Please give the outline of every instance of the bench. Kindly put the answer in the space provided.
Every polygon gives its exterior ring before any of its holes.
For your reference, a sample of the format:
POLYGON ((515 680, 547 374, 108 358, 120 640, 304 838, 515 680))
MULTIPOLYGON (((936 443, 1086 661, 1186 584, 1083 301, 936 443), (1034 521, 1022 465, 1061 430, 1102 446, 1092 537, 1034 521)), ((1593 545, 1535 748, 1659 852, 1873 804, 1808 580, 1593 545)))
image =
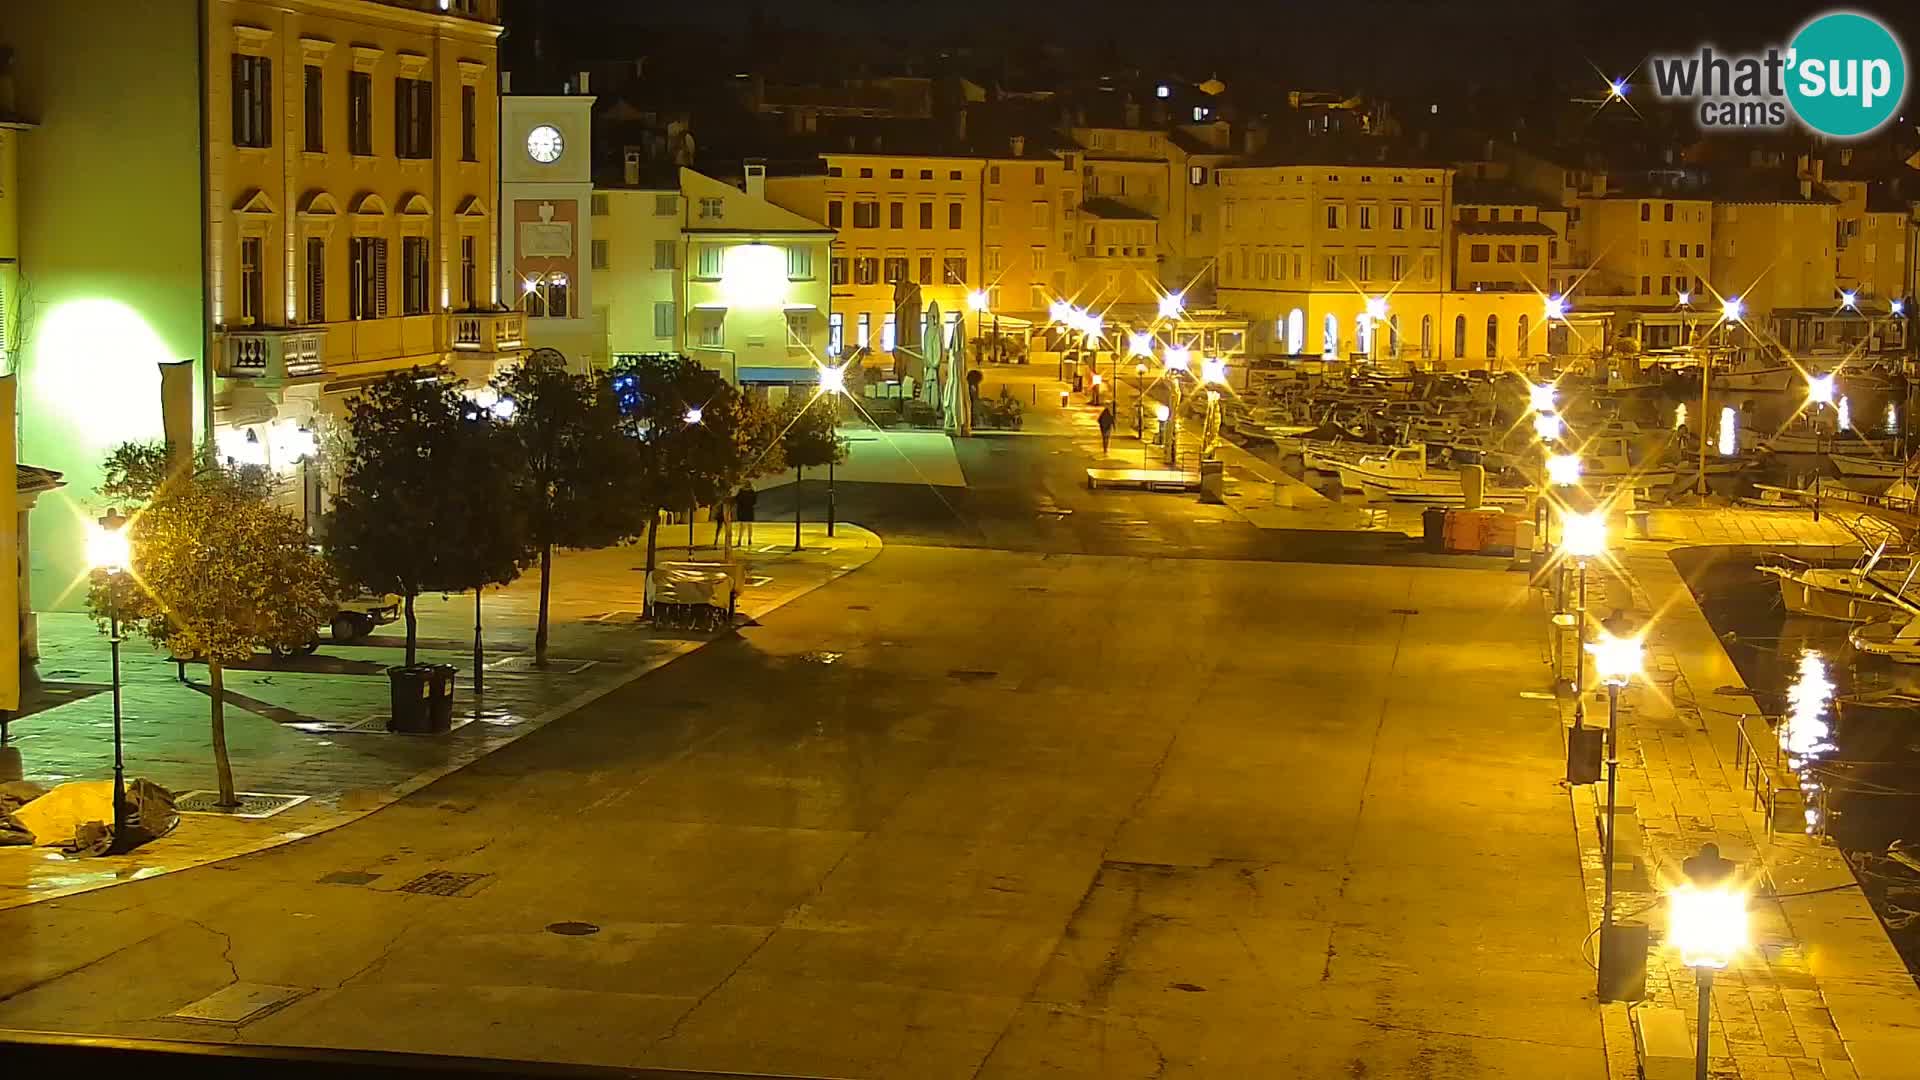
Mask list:
POLYGON ((1149 491, 1194 491, 1200 488, 1200 478, 1197 473, 1166 469, 1115 469, 1087 468, 1086 473, 1089 490, 1101 485, 1113 487, 1129 487, 1149 491))

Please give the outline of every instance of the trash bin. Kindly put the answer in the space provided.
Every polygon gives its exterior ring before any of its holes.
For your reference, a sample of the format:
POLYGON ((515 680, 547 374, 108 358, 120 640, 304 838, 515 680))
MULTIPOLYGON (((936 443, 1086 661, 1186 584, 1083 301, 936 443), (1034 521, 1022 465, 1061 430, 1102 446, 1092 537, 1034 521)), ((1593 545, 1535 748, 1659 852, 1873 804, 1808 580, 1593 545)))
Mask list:
POLYGON ((1445 551, 1445 530, 1447 514, 1446 509, 1438 507, 1429 507, 1422 512, 1423 544, 1426 551, 1433 553, 1441 553, 1445 551))
POLYGON ((1199 467, 1200 489, 1200 499, 1203 503, 1224 504, 1224 463, 1218 460, 1203 460, 1199 467))
POLYGON ((431 734, 448 732, 451 726, 452 701, 456 669, 449 665, 417 665, 389 667, 391 714, 387 725, 390 732, 431 734))

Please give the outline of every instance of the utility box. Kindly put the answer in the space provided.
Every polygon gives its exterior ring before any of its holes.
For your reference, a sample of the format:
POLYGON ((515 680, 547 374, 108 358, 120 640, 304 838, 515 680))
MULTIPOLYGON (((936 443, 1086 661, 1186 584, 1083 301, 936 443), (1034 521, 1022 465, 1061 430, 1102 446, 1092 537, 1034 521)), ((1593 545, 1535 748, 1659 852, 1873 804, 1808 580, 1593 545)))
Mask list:
POLYGON ((1602 727, 1590 725, 1575 726, 1570 724, 1565 729, 1567 754, 1566 769, 1566 779, 1569 784, 1580 785, 1596 783, 1601 777, 1602 754, 1605 731, 1602 727))
POLYGON ((1631 1011, 1635 1035, 1635 1047, 1642 1078, 1646 1080, 1693 1080, 1695 1073, 1694 1046, 1685 1013, 1678 1009, 1659 1006, 1644 1005, 1631 1011))
POLYGON ((1202 460, 1199 466, 1200 492, 1200 501, 1204 503, 1224 504, 1224 463, 1218 460, 1202 460))
POLYGON ((1645 923, 1616 921, 1612 925, 1602 927, 1600 939, 1598 991, 1602 1002, 1640 1001, 1646 997, 1646 964, 1650 930, 1645 923))

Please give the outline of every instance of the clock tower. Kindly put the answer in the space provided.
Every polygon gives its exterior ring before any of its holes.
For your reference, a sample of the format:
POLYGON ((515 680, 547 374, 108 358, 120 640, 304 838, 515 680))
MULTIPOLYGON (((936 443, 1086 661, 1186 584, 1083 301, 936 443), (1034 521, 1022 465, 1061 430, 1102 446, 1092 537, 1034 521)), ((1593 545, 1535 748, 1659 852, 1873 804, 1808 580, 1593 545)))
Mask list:
POLYGON ((591 115, 594 98, 584 93, 560 95, 505 95, 501 96, 500 153, 502 186, 499 218, 503 276, 502 301, 525 313, 527 346, 560 349, 575 369, 604 363, 604 332, 598 333, 591 294, 593 235, 591 153, 591 115))

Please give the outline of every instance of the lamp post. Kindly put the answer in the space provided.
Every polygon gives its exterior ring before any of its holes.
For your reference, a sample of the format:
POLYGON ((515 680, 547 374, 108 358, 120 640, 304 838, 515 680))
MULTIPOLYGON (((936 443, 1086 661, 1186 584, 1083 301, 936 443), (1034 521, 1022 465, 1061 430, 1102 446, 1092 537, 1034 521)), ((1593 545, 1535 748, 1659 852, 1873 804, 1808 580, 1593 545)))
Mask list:
POLYGON ((1603 837, 1603 913, 1600 939, 1599 988, 1600 1000, 1608 1000, 1608 966, 1606 954, 1613 944, 1613 876, 1614 866, 1618 756, 1617 733, 1619 692, 1642 670, 1642 644, 1639 638, 1620 638, 1607 633, 1585 648, 1593 657, 1596 674, 1608 687, 1606 828, 1603 837))
POLYGON ((128 519, 110 507, 87 535, 87 554, 90 565, 106 572, 110 635, 114 759, 113 774, 113 834, 109 853, 123 853, 131 848, 128 834, 129 816, 125 790, 123 747, 123 722, 120 668, 120 644, 122 640, 118 620, 117 596, 123 575, 131 561, 130 538, 127 532, 128 519))
POLYGON ((1137 361, 1135 365, 1136 385, 1136 438, 1143 438, 1144 418, 1144 400, 1146 365, 1144 361, 1137 361))
POLYGON ((1164 428, 1167 462, 1170 468, 1178 468, 1178 433, 1181 402, 1181 375, 1189 370, 1191 357, 1189 348, 1185 346, 1170 345, 1163 350, 1163 362, 1166 370, 1169 386, 1170 406, 1169 410, 1170 427, 1164 428))
POLYGON ((1695 1080, 1708 1080, 1712 982, 1716 971, 1726 968, 1746 945, 1748 922, 1745 894, 1732 879, 1735 863, 1720 856, 1717 845, 1707 842, 1695 856, 1683 860, 1683 871, 1689 880, 1670 891, 1668 939, 1680 954, 1681 962, 1693 970, 1698 986, 1698 1021, 1695 1080))
POLYGON ((1808 376, 1807 400, 1814 409, 1814 421, 1816 444, 1816 457, 1814 476, 1814 494, 1813 519, 1816 523, 1820 520, 1822 467, 1819 458, 1826 452, 1822 449, 1824 436, 1823 407, 1831 405, 1834 400, 1834 375, 1830 373, 1818 376, 1808 376))
MULTIPOLYGON (((469 395, 471 404, 463 410, 463 419, 469 423, 485 425, 497 421, 505 422, 512 419, 516 410, 514 399, 501 397, 488 387, 469 395)), ((474 614, 473 663, 474 694, 477 699, 484 695, 484 665, 482 599, 484 584, 475 587, 474 614)), ((480 705, 476 699, 476 710, 480 705)))
POLYGON ((1367 317, 1367 353, 1369 361, 1374 367, 1379 367, 1379 346, 1380 328, 1385 322, 1388 312, 1388 302, 1385 296, 1367 298, 1365 302, 1365 310, 1367 317))
MULTIPOLYGON (((819 376, 821 394, 829 399, 830 415, 834 422, 829 436, 837 442, 837 421, 838 399, 845 391, 845 368, 841 367, 821 367, 819 376)), ((828 466, 829 478, 827 520, 827 536, 835 536, 836 513, 835 470, 836 446, 829 454, 828 466)), ((799 516, 796 510, 796 550, 800 547, 798 520, 799 516)), ((796 487, 796 501, 800 495, 796 487)))
POLYGON ((1584 682, 1587 604, 1586 571, 1588 560, 1604 555, 1606 550, 1606 522, 1604 509, 1583 514, 1570 512, 1562 508, 1562 553, 1576 560, 1578 580, 1576 623, 1579 639, 1574 685, 1576 697, 1574 724, 1576 728, 1584 725, 1584 682))
MULTIPOLYGON (((977 314, 990 310, 990 294, 984 290, 975 290, 967 294, 967 308, 977 314)), ((996 363, 1001 362, 1003 358, 997 311, 991 313, 993 320, 994 358, 996 363)), ((984 326, 979 325, 977 320, 976 329, 985 330, 984 326)))

